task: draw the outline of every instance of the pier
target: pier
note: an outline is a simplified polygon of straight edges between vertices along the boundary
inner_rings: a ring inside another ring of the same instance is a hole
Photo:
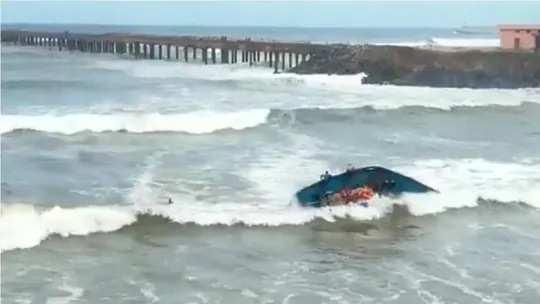
[[[302,62],[308,60],[311,55],[331,46],[323,44],[313,44],[309,42],[293,42],[266,40],[255,40],[251,38],[239,39],[231,39],[230,37],[174,36],[147,35],[124,33],[110,33],[98,34],[63,32],[47,32],[16,30],[2,30],[1,36],[2,43],[9,43],[21,46],[38,46],[52,48],[61,51],[116,54],[132,56],[137,59],[158,60],[182,60],[186,62],[201,60],[205,64],[227,64],[248,63],[252,65],[263,62],[275,72],[284,71],[298,65]]]

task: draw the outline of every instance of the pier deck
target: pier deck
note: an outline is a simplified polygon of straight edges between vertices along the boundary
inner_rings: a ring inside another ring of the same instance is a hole
[[[240,52],[240,62],[252,65],[256,62],[266,62],[270,68],[274,68],[275,72],[286,69],[286,62],[289,69],[308,59],[310,55],[330,47],[329,45],[298,41],[278,41],[246,38],[242,39],[231,39],[230,37],[176,36],[147,35],[124,33],[111,33],[95,34],[66,32],[50,32],[15,30],[2,30],[1,37],[3,43],[11,43],[22,46],[35,46],[54,47],[61,51],[65,50],[95,53],[102,53],[125,54],[131,55],[138,59],[160,59],[177,60],[182,57],[184,61],[188,62],[190,58],[195,61],[199,52],[204,63],[235,64],[239,62],[238,56]]]

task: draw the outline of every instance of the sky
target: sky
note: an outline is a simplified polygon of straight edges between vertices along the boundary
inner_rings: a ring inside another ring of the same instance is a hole
[[[471,1],[373,1],[369,2],[331,1],[212,1],[171,2],[167,1],[63,1],[10,1],[2,0],[1,5],[1,23],[72,24],[145,25],[193,25],[216,26],[268,26],[303,27],[460,27],[464,25],[475,26],[491,26],[504,23],[540,24],[540,1],[531,2],[509,1],[505,2]]]

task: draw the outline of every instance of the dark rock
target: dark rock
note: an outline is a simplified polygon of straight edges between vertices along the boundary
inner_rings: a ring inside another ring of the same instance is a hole
[[[329,74],[348,75],[364,73],[368,76],[362,82],[366,84],[386,84],[416,86],[445,87],[472,88],[507,88],[540,87],[540,53],[525,51],[509,51],[494,49],[480,50],[458,50],[449,48],[437,50],[423,49],[410,47],[363,45],[359,46],[343,45],[336,45],[330,48],[322,50],[312,55],[310,59],[293,68],[287,72],[302,74]]]

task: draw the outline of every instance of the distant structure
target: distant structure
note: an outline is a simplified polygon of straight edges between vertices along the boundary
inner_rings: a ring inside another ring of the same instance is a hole
[[[277,73],[281,70],[286,72],[286,61],[290,69],[306,61],[314,54],[331,49],[333,45],[318,44],[302,41],[281,41],[245,38],[240,39],[223,36],[169,36],[122,33],[107,33],[99,34],[93,33],[49,32],[18,30],[1,30],[1,41],[22,46],[38,46],[51,48],[55,47],[60,51],[65,50],[91,53],[114,54],[133,57],[139,59],[179,60],[181,54],[185,62],[190,61],[190,56],[195,61],[200,53],[204,64],[228,64],[247,63],[251,66],[259,62],[264,62]]]
[[[528,25],[510,24],[505,25],[499,25],[498,27],[500,39],[500,47],[503,49],[511,49],[534,50],[540,53],[540,25]]]

